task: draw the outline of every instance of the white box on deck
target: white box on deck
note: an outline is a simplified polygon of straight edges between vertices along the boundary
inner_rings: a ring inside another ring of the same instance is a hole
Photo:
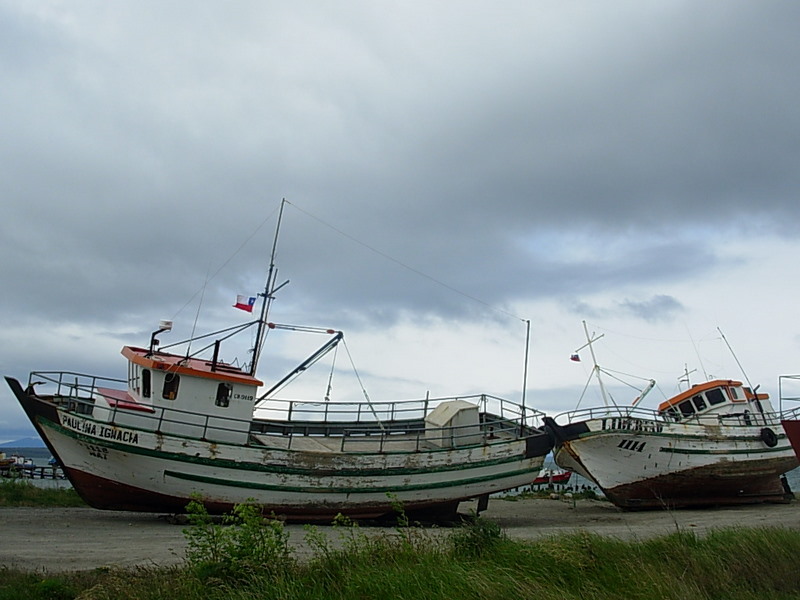
[[[480,429],[478,406],[463,400],[452,400],[443,402],[430,412],[425,418],[426,426],[426,440],[434,445],[445,448],[478,444],[482,443],[482,435]]]

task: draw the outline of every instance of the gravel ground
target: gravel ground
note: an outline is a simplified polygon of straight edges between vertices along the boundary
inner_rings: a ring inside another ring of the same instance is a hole
[[[171,523],[164,514],[99,511],[88,508],[0,508],[0,566],[40,572],[57,572],[92,569],[102,567],[165,566],[184,562],[186,543],[182,526]],[[514,500],[492,499],[484,516],[499,523],[511,538],[528,539],[577,531],[588,531],[624,539],[641,539],[686,530],[702,533],[713,529],[738,526],[752,527],[777,526],[800,530],[800,503],[749,506],[668,511],[624,512],[604,501],[536,499]],[[303,525],[287,525],[291,544],[299,557],[309,552],[304,543]],[[328,527],[318,526],[334,542],[340,537]],[[467,514],[474,505],[462,502],[461,511]],[[373,528],[363,527],[362,531],[370,532]],[[377,531],[393,531],[385,528]]]

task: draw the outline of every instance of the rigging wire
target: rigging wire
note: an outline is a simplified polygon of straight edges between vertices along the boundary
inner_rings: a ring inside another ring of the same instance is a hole
[[[703,361],[691,332],[686,325],[687,334],[690,339],[695,352],[706,380],[710,379],[707,372],[705,367]],[[688,372],[687,374],[687,385],[688,383]]]
[[[192,295],[173,315],[173,321],[200,293],[201,297],[192,330],[192,336],[188,341],[191,347],[205,292],[209,283],[232,261],[285,204],[289,204],[305,215],[342,236],[393,263],[450,291],[484,306],[490,310],[507,316],[526,324],[527,328],[525,367],[524,379],[527,380],[528,347],[530,335],[530,321],[456,288],[391,256],[384,252],[360,240],[292,203],[284,198],[280,208],[274,210],[264,218],[248,237],[244,239],[237,249],[211,274],[207,273],[203,286]],[[374,409],[356,370],[356,376],[364,394],[374,414]],[[352,359],[345,343],[346,349],[352,364]],[[257,357],[253,355],[253,365],[257,361]],[[264,339],[259,338],[263,345]],[[203,350],[211,347],[207,345]],[[256,333],[256,338],[261,337]],[[249,322],[247,326],[253,325]],[[523,400],[525,393],[523,389]]]
[[[203,303],[205,293],[208,283],[209,279],[210,265],[206,272],[206,277],[202,289],[200,300],[198,303],[194,321],[192,327],[191,333],[187,347],[186,354],[187,359],[190,356],[192,343],[196,332],[196,329],[200,313]]]
[[[244,239],[240,245],[214,272],[210,277],[208,275],[202,288],[196,291],[173,315],[172,320],[176,320],[177,316],[194,300],[196,296],[205,290],[206,285],[218,275],[244,248],[256,235],[262,229],[264,225],[272,219],[278,209],[274,209],[254,230],[248,237]]]
[[[386,431],[384,426],[374,407],[364,386],[356,367],[346,342],[342,339],[343,344],[347,355],[350,361],[352,369],[359,384],[362,392],[372,413],[376,420],[382,432]]]
[[[630,335],[595,324],[591,324],[592,328],[611,334],[616,338],[626,338],[636,340],[677,344],[686,345],[691,343],[693,351],[696,356],[706,380],[714,377],[708,374],[699,350],[698,343],[713,342],[719,342],[722,338],[717,334],[713,335],[709,332],[697,339],[689,333],[687,327],[688,339],[671,339]],[[667,375],[671,377],[675,374],[673,369],[666,370],[662,368],[654,368],[651,366],[644,366],[634,360],[628,355],[622,355],[614,351],[612,347],[606,347],[605,352],[638,369],[644,369],[652,373],[659,374],[663,376]]]
[[[332,382],[335,370],[337,356],[338,354],[338,344],[334,349],[332,360],[331,369],[329,374],[328,383],[325,396],[325,401],[329,403],[332,389]]]
[[[428,280],[448,290],[483,306],[495,312],[519,321],[526,325],[526,340],[523,373],[523,384],[521,404],[525,406],[528,371],[530,336],[530,320],[521,317],[456,288],[426,273],[403,262],[376,248],[356,238],[350,234],[314,215],[289,201],[284,199],[283,202],[292,206],[297,210],[318,223],[356,244],[418,276]],[[362,387],[366,397],[366,392]]]
[[[721,329],[718,327],[717,329],[726,345],[731,353],[734,359],[746,381],[751,390],[755,390],[752,385],[747,374],[744,369],[739,360]]]
[[[487,302],[458,289],[424,272],[419,270],[356,238],[342,230],[306,211],[287,200],[286,202],[305,215],[353,242],[415,274],[424,278],[448,290],[484,306],[492,310],[523,322],[523,324],[526,320],[506,310],[492,305]]]
[[[575,410],[577,411],[588,389],[594,375],[594,369],[590,374],[579,397]]]

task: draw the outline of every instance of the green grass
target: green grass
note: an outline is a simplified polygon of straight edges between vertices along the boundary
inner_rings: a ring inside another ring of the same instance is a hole
[[[0,569],[0,599],[158,600],[263,600],[380,598],[385,599],[541,600],[670,599],[769,600],[800,598],[800,532],[778,528],[716,530],[702,537],[685,531],[661,538],[630,542],[584,533],[526,541],[510,540],[497,525],[482,518],[467,526],[443,531],[400,526],[377,536],[365,534],[352,524],[341,520],[330,537],[312,526],[306,529],[306,542],[313,552],[309,559],[297,560],[277,523],[243,511],[237,525],[220,530],[200,515],[187,532],[195,541],[182,567],[94,571],[59,575],[30,574]],[[264,535],[254,536],[262,526]]]
[[[38,488],[29,481],[24,479],[2,478],[0,482],[0,507],[76,507],[87,506],[73,488]]]

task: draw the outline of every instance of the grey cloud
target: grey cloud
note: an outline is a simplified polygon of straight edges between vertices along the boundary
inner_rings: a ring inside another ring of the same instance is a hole
[[[231,7],[188,3],[37,3],[0,6],[0,108],[4,117],[0,148],[0,188],[5,212],[0,222],[0,310],[7,321],[37,327],[67,322],[116,332],[146,330],[145,324],[178,312],[190,322],[205,284],[203,317],[220,322],[233,294],[258,291],[263,284],[277,204],[285,196],[303,211],[289,209],[279,251],[281,276],[292,280],[277,306],[286,314],[358,325],[393,322],[410,313],[456,319],[539,299],[556,298],[571,306],[599,290],[618,299],[606,309],[638,318],[675,317],[680,302],[650,297],[654,288],[675,299],[670,286],[735,264],[735,258],[718,251],[720,240],[755,234],[793,236],[797,217],[800,72],[797,68],[799,4],[732,1],[724,6],[619,2],[599,6],[518,2],[496,7],[480,2],[423,4],[311,3],[300,6],[246,1]],[[631,287],[648,286],[642,300]]]
[[[673,319],[676,314],[684,310],[683,305],[673,297],[668,295],[658,295],[646,300],[637,301],[631,300],[626,300],[621,303],[622,308],[634,316],[649,321],[669,321]]]

